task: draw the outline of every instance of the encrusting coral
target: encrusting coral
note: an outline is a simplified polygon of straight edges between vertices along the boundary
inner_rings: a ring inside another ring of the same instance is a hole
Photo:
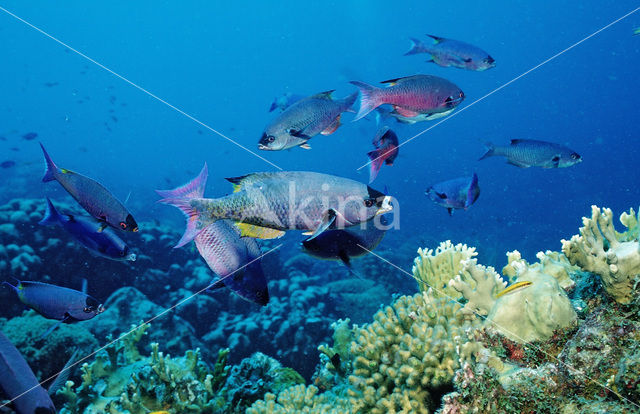
[[[580,229],[580,235],[575,235],[569,240],[562,240],[562,250],[572,264],[578,265],[582,269],[596,274],[600,276],[605,291],[619,303],[624,304],[630,303],[636,298],[638,293],[635,287],[640,273],[640,245],[636,237],[632,237],[638,224],[632,209],[629,214],[621,215],[621,222],[626,226],[630,226],[628,232],[620,233],[615,231],[613,223],[613,212],[607,208],[601,209],[593,205],[591,218],[583,217],[583,225]]]

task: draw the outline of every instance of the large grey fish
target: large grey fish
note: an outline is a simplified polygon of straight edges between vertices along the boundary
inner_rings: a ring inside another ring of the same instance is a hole
[[[328,135],[336,131],[340,124],[340,118],[342,113],[350,110],[357,97],[357,93],[340,100],[332,100],[331,95],[332,91],[327,91],[300,100],[292,104],[279,115],[266,127],[258,144],[259,149],[273,151],[282,150],[298,146],[307,149],[311,147],[306,143],[313,137],[319,134]]]
[[[429,61],[437,64],[443,67],[453,67],[476,71],[483,71],[495,67],[495,60],[485,51],[473,45],[461,41],[439,37],[431,35],[427,35],[434,40],[433,44],[426,44],[415,38],[411,38],[412,44],[411,49],[404,55],[411,55],[421,53],[429,54],[431,57]]]
[[[285,230],[305,230],[314,237],[329,228],[341,228],[351,226],[370,219],[376,215],[392,210],[391,198],[364,184],[345,178],[313,172],[273,172],[255,173],[239,177],[227,178],[234,186],[234,193],[224,197],[213,199],[197,197],[188,189],[206,178],[206,167],[191,183],[177,189],[158,191],[163,198],[160,202],[178,207],[187,217],[187,229],[176,247],[184,245],[195,237],[210,224],[221,219],[228,219],[236,222],[243,235],[258,238],[271,238],[283,236]]]
[[[47,391],[40,385],[38,380],[24,358],[6,336],[0,331],[0,386],[6,395],[11,399],[16,410],[20,414],[52,414],[56,413],[56,409]]]
[[[115,198],[106,188],[96,181],[90,178],[66,169],[58,168],[50,157],[42,144],[40,144],[45,158],[46,166],[45,174],[42,181],[46,182],[57,180],[69,193],[90,215],[108,225],[122,230],[136,232],[138,231],[138,226],[133,217],[122,203]]]
[[[509,146],[495,146],[490,143],[486,144],[487,150],[479,160],[494,156],[503,156],[507,158],[507,163],[522,168],[526,168],[534,166],[545,168],[562,168],[574,165],[582,161],[581,157],[578,153],[563,145],[544,141],[523,139],[512,139]]]
[[[446,79],[430,75],[415,75],[401,78],[392,79],[381,82],[389,85],[387,88],[380,88],[369,85],[363,82],[355,81],[349,82],[360,89],[361,98],[359,111],[353,121],[360,119],[382,104],[392,104],[395,112],[407,122],[413,122],[434,119],[438,114],[447,115],[453,111],[464,99],[465,95],[459,87]]]

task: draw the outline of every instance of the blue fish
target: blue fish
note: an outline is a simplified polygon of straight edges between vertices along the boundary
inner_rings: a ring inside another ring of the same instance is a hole
[[[88,320],[103,312],[104,308],[96,299],[83,292],[63,287],[40,282],[30,281],[18,281],[16,287],[7,282],[2,282],[6,285],[10,286],[16,293],[20,301],[47,319],[52,319],[67,323]]]
[[[269,112],[273,112],[275,109],[279,109],[281,113],[290,106],[300,100],[306,97],[302,95],[298,95],[290,93],[286,93],[282,95],[275,98],[270,107]]]
[[[415,38],[411,38],[412,43],[411,48],[405,55],[409,55],[421,53],[425,53],[430,55],[429,62],[433,62],[442,67],[453,67],[475,71],[483,71],[495,67],[495,60],[485,51],[473,45],[458,40],[448,39],[432,35],[426,35],[433,39],[433,44],[426,44]]]
[[[0,386],[8,397],[13,403],[14,407],[19,414],[51,414],[56,413],[55,407],[47,391],[40,385],[38,380],[24,358],[6,336],[0,332]]]
[[[136,255],[130,252],[128,247],[123,240],[119,238],[111,228],[104,228],[102,223],[92,218],[79,216],[75,216],[70,214],[61,215],[55,208],[51,201],[47,197],[47,205],[45,217],[38,223],[42,225],[60,225],[80,243],[91,252],[95,254],[112,260],[127,261],[136,261]]]
[[[435,184],[426,190],[426,194],[437,204],[445,207],[451,216],[453,209],[462,209],[466,210],[478,199],[480,192],[477,175],[474,173],[470,180],[466,177],[458,178]]]
[[[314,257],[331,260],[339,260],[350,268],[352,258],[363,256],[378,246],[385,234],[388,223],[385,216],[380,216],[379,226],[375,224],[375,218],[363,223],[364,229],[360,225],[348,227],[344,229],[336,229],[326,230],[314,238],[309,239],[302,241],[302,248],[304,252]]]

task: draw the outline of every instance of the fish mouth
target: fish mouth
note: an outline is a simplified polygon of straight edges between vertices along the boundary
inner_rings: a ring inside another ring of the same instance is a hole
[[[379,209],[377,211],[375,215],[377,216],[378,215],[387,213],[393,210],[393,207],[391,203],[392,199],[392,197],[387,195],[383,199]]]

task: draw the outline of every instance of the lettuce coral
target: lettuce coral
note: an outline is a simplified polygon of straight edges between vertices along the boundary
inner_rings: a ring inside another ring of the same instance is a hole
[[[591,218],[583,217],[583,225],[580,229],[580,235],[575,235],[569,240],[562,240],[562,250],[572,264],[576,265],[585,270],[596,274],[600,276],[605,291],[618,303],[625,304],[631,303],[637,296],[637,292],[635,288],[640,270],[640,244],[636,238],[629,239],[624,233],[616,233],[613,223],[613,212],[607,208],[601,209],[593,205]],[[630,214],[624,215],[620,219],[625,226],[630,226],[629,231],[633,231],[638,219],[632,219],[633,209]]]

